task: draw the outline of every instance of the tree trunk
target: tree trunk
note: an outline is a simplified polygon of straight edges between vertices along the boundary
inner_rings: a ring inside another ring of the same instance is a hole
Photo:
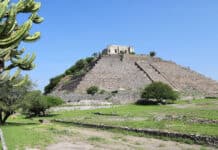
[[[5,124],[5,123],[8,118],[12,113],[8,112],[7,111],[3,119],[3,124]]]
[[[0,111],[0,125],[4,124],[2,123],[3,121],[3,117],[2,119],[3,115],[2,117],[2,111]]]

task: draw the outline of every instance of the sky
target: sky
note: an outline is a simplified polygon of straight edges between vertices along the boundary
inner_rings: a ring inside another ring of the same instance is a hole
[[[78,59],[90,56],[95,52],[99,52],[107,46],[111,44],[128,45],[133,46],[137,54],[147,54],[151,51],[155,51],[158,57],[175,62],[183,66],[188,67],[213,79],[218,80],[218,0],[61,0],[41,0],[42,5],[39,14],[46,19],[42,24],[33,26],[32,31],[40,31],[42,35],[40,40],[36,42],[23,44],[21,46],[27,47],[27,52],[32,52],[36,53],[37,57],[35,61],[36,67],[34,70],[22,73],[29,74],[31,79],[38,84],[38,89],[43,90],[45,86],[49,83],[49,79],[62,73],[69,67],[73,65]]]

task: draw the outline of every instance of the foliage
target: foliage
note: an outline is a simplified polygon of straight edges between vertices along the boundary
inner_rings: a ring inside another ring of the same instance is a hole
[[[40,91],[33,91],[29,93],[24,97],[23,107],[23,111],[26,112],[24,113],[30,116],[34,116],[41,115],[41,114],[45,115],[45,112],[48,107],[45,97],[42,95]]]
[[[1,83],[0,86],[0,92],[1,90],[0,99],[0,124],[4,124],[10,115],[14,114],[16,110],[22,106],[22,101],[25,94],[32,89],[33,85],[33,83],[29,80],[19,86],[14,86],[15,83],[22,81],[24,77],[20,76],[15,79],[11,81],[8,81],[10,80]]]
[[[49,107],[52,107],[62,105],[64,102],[61,98],[52,96],[45,96],[46,98],[47,103]]]
[[[164,103],[164,100],[175,100],[179,97],[178,96],[177,92],[173,91],[173,89],[168,85],[161,82],[154,82],[152,83],[146,87],[144,89],[141,95],[141,98],[144,98],[148,100],[150,99],[154,99],[157,100],[158,104],[160,101],[160,103]]]
[[[103,90],[100,90],[99,94],[105,94],[106,92],[106,91],[102,89]]]
[[[40,91],[34,91],[27,93],[24,98],[22,107],[23,109],[24,114],[26,114],[28,116],[45,116],[45,111],[51,107],[60,105],[64,102],[59,98],[50,96],[46,96],[42,95]]]
[[[0,3],[0,58],[0,74],[3,72],[8,71],[14,68],[18,68],[22,70],[30,70],[34,68],[34,66],[33,62],[35,58],[35,55],[30,56],[28,53],[26,56],[22,57],[23,52],[24,53],[25,49],[19,50],[19,46],[21,42],[31,42],[35,41],[40,38],[40,32],[37,32],[31,35],[30,32],[33,23],[40,24],[43,20],[43,18],[39,17],[37,13],[41,6],[41,3],[35,2],[33,1],[35,0],[21,0],[15,4],[11,4],[9,0],[1,0]],[[22,14],[21,13],[29,14],[29,17],[27,21],[20,25],[18,23],[17,18],[18,14]],[[16,78],[17,77],[9,78],[7,72],[6,75],[1,75],[1,80],[5,81],[9,79],[11,80]],[[27,81],[27,76],[26,78],[22,78],[26,81]],[[18,73],[17,71],[16,76]]]
[[[153,57],[156,56],[156,52],[155,51],[151,51],[149,54],[149,56]]]
[[[61,80],[64,77],[68,75],[72,75],[73,77],[77,77],[83,75],[89,70],[90,70],[91,67],[94,62],[95,62],[96,58],[92,57],[86,57],[88,58],[78,60],[75,64],[75,65],[72,66],[65,71],[65,73],[51,79],[50,80],[49,84],[45,87],[44,92],[45,90],[45,94],[46,94],[50,93]]]
[[[92,86],[87,89],[87,94],[91,94],[92,95],[96,94],[99,90],[100,89],[96,86]]]
[[[53,78],[51,78],[49,84],[45,87],[44,92],[45,90],[45,94],[47,94],[51,92],[53,90],[51,89],[55,89],[54,88],[60,81],[64,76],[63,74],[58,76],[57,76]]]

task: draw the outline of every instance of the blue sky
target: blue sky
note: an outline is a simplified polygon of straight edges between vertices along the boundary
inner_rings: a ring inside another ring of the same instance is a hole
[[[77,60],[84,57],[89,56],[94,52],[98,52],[110,44],[133,45],[137,53],[148,53],[152,50],[156,51],[158,56],[167,60],[171,60],[179,64],[190,68],[216,80],[218,80],[218,18],[218,0],[65,0],[61,1],[57,0],[52,1],[41,0],[42,4],[40,15],[44,17],[45,21],[40,25],[33,25],[33,31],[41,31],[42,35],[41,39],[34,43],[21,45],[27,47],[27,51],[37,53],[37,58],[35,62],[37,66],[34,70],[27,72],[30,76],[38,85],[38,89],[43,89],[46,84],[48,84],[50,78],[62,73]]]

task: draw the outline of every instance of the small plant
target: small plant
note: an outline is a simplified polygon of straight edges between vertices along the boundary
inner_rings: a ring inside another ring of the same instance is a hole
[[[99,90],[100,89],[96,86],[92,86],[87,89],[87,94],[91,94],[92,95],[96,94]]]
[[[107,92],[104,90],[100,90],[99,94],[105,94]]]
[[[147,100],[151,100],[152,99],[156,100],[157,103],[161,103],[164,104],[169,102],[171,103],[177,99],[178,97],[178,93],[175,91],[168,85],[164,83],[160,82],[154,82],[152,83],[146,87],[145,88],[142,93],[141,96],[141,98],[143,98]]]
[[[156,56],[156,52],[155,51],[151,51],[149,54],[150,57],[155,57]]]
[[[124,57],[124,53],[121,53],[120,56],[120,61],[123,61]]]
[[[135,55],[135,52],[130,52],[131,55]]]

